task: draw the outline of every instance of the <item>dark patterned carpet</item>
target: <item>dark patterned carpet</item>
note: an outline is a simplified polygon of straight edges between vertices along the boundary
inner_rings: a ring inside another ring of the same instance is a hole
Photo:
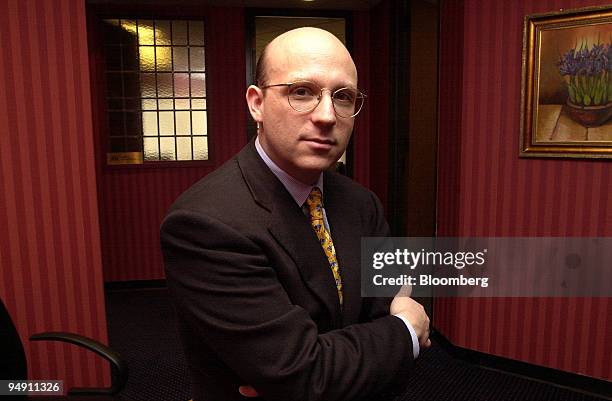
[[[185,401],[190,399],[190,386],[184,356],[177,337],[174,313],[166,291],[162,289],[153,290],[122,290],[107,292],[106,298],[110,345],[126,359],[129,365],[130,375],[126,387],[117,399],[123,401]],[[407,390],[396,401],[416,400],[421,401],[596,401],[604,400],[548,384],[481,368],[453,358],[435,343],[417,361],[413,372],[407,383]]]
[[[139,401],[177,401],[190,399],[190,383],[184,355],[179,342],[175,326],[174,311],[165,290],[142,290],[134,291],[122,290],[106,293],[106,303],[110,345],[128,362],[130,373],[125,389],[121,393],[121,399]]]

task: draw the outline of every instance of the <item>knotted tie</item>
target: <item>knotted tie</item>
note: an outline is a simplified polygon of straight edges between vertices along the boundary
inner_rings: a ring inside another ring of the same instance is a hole
[[[340,307],[343,303],[343,287],[339,267],[337,262],[335,249],[330,235],[325,226],[323,216],[322,195],[321,190],[317,187],[313,187],[306,201],[309,211],[311,221],[311,225],[317,236],[328,260],[335,281],[339,299]]]

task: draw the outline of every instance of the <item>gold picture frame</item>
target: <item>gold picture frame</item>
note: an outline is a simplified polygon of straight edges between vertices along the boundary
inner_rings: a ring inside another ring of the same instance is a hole
[[[529,15],[524,20],[522,67],[520,157],[603,158],[612,158],[612,7],[605,6]]]

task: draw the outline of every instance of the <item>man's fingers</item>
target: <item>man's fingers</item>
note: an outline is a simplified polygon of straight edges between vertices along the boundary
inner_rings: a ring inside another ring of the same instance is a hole
[[[259,395],[255,389],[253,387],[249,386],[240,386],[238,390],[239,390],[239,392],[242,396],[251,398],[254,397],[258,397]]]
[[[431,345],[431,339],[430,341],[429,337],[423,346],[423,348],[429,348]]]

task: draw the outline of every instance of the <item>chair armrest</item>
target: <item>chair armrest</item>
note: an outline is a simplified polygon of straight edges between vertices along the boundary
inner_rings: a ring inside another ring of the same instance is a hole
[[[105,388],[71,388],[67,394],[115,394],[122,390],[127,381],[128,375],[128,367],[125,361],[122,360],[119,354],[100,342],[77,334],[65,332],[45,332],[43,333],[35,334],[30,337],[30,341],[56,341],[74,344],[86,349],[92,351],[110,362],[112,375],[111,387]]]

